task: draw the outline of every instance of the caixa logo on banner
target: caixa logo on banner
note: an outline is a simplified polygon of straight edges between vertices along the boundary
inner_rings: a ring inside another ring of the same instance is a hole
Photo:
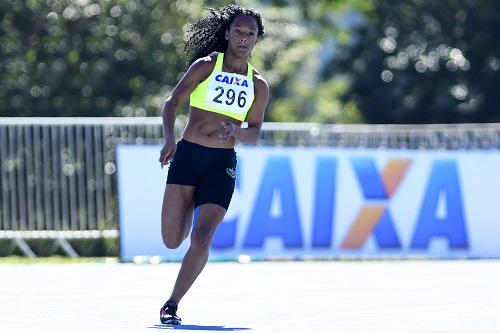
[[[236,246],[241,249],[256,250],[264,247],[267,238],[279,238],[287,249],[302,249],[306,241],[303,235],[308,234],[311,238],[306,242],[314,249],[325,249],[354,250],[362,248],[371,235],[378,249],[400,249],[419,250],[426,249],[433,238],[446,239],[451,249],[467,249],[469,245],[457,162],[452,159],[433,159],[426,177],[417,180],[423,187],[423,196],[413,196],[412,202],[406,204],[419,206],[416,219],[410,239],[403,242],[397,230],[398,221],[394,219],[389,206],[403,180],[409,175],[414,163],[413,158],[391,158],[380,168],[373,157],[352,156],[348,158],[348,163],[354,174],[363,197],[363,203],[344,235],[340,235],[341,242],[334,242],[334,233],[336,221],[336,210],[340,209],[337,195],[352,195],[352,191],[339,188],[339,158],[332,156],[315,156],[313,177],[309,180],[314,183],[311,223],[304,223],[299,212],[300,204],[297,198],[296,178],[293,173],[292,162],[289,156],[274,156],[270,155],[265,161],[251,210],[242,239],[237,242],[237,230],[240,217],[237,216],[221,224],[214,237],[212,247],[216,249],[230,249]],[[272,214],[273,196],[277,191],[280,195],[281,215]],[[238,168],[237,189],[241,186],[240,176],[243,171]],[[436,214],[439,205],[444,205],[445,214]],[[304,233],[305,226],[311,228],[310,232]]]

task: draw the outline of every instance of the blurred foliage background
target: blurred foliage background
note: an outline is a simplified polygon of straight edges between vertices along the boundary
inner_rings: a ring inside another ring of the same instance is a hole
[[[267,79],[271,88],[271,98],[265,121],[302,121],[324,123],[423,123],[500,122],[500,19],[500,2],[496,0],[416,0],[406,1],[384,0],[346,0],[326,1],[257,0],[237,2],[258,9],[263,15],[267,35],[258,43],[250,61]],[[149,0],[2,0],[0,4],[0,116],[158,116],[163,102],[186,70],[184,51],[184,33],[188,24],[207,14],[206,7],[219,7],[233,1]],[[185,115],[187,104],[179,113]]]

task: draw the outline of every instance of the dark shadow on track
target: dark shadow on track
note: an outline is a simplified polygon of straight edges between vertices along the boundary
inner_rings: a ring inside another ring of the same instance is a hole
[[[234,331],[247,330],[251,330],[251,328],[238,328],[234,327],[216,326],[191,325],[168,325],[156,324],[156,325],[148,327],[148,328],[157,329],[178,330],[182,330],[205,331]]]

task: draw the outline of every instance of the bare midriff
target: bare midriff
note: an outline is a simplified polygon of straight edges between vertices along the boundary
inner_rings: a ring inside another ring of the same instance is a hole
[[[230,121],[238,126],[241,125],[241,121],[236,120],[226,116],[213,112],[211,112],[190,106],[188,122],[184,131],[183,138],[191,142],[199,144],[204,146],[218,148],[231,148],[235,146],[236,140],[233,136],[229,140],[222,141],[219,137],[223,129],[221,123],[225,121]]]

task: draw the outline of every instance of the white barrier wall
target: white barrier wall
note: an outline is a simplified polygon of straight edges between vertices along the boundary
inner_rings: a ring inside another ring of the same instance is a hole
[[[238,166],[237,187],[227,214],[215,236],[211,251],[211,259],[233,259],[243,254],[258,258],[281,257],[395,256],[456,257],[500,257],[500,151],[437,151],[306,148],[260,148],[238,147]],[[159,256],[166,260],[180,260],[189,246],[189,237],[179,249],[167,250],[162,243],[160,231],[160,214],[167,169],[161,169],[158,162],[160,146],[148,146],[118,145],[117,160],[121,246],[121,259],[130,260],[137,256]]]

